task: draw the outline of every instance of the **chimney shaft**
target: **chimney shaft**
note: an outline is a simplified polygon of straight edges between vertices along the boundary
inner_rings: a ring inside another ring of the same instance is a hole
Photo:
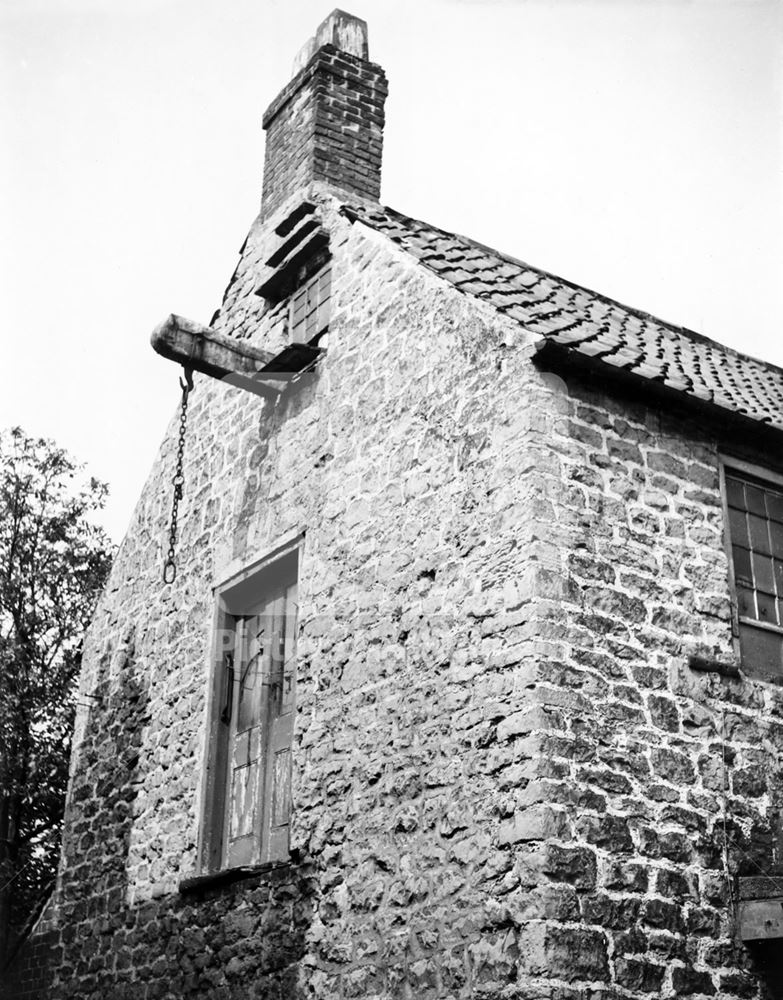
[[[294,77],[267,109],[262,125],[267,132],[261,215],[268,216],[294,191],[312,181],[322,181],[343,192],[378,200],[380,189],[384,104],[388,89],[384,69],[368,60],[367,27],[365,22],[336,9],[322,22],[315,35],[302,49],[294,64]]]

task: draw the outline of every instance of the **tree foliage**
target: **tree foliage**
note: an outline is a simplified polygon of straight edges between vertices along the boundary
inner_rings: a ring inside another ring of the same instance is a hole
[[[102,507],[108,492],[106,485],[92,478],[80,484],[81,469],[51,441],[28,437],[19,427],[0,433],[0,963],[38,912],[53,883],[57,867],[82,638],[110,568],[112,549],[107,535],[89,519],[91,514]]]

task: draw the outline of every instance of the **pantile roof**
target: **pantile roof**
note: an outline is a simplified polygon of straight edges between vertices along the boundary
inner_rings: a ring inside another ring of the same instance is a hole
[[[589,358],[779,429],[783,429],[783,369],[740,353],[696,333],[672,325],[468,239],[405,216],[381,205],[344,204],[343,214],[382,233],[432,271],[463,292],[476,296],[543,338],[542,344],[555,344],[571,356]]]

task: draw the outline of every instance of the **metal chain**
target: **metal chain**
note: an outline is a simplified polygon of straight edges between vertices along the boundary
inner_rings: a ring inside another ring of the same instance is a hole
[[[185,368],[185,381],[180,377],[180,386],[182,390],[180,422],[178,436],[176,467],[173,483],[174,488],[172,505],[168,552],[163,571],[163,582],[169,584],[173,583],[176,577],[175,548],[177,539],[178,507],[183,495],[184,480],[183,467],[189,393],[193,390],[192,370]]]

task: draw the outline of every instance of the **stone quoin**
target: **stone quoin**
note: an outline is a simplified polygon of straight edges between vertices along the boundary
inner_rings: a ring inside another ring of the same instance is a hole
[[[474,242],[383,207],[379,202],[386,77],[369,58],[365,22],[335,10],[299,54],[292,78],[263,117],[267,136],[262,203],[222,302],[208,327],[173,315],[154,332],[155,350],[192,371],[172,582],[163,582],[180,423],[175,415],[140,498],[85,643],[76,729],[58,885],[4,979],[7,1000],[352,1000],[639,1000],[651,997],[765,998],[783,995],[783,778],[783,371]]]

